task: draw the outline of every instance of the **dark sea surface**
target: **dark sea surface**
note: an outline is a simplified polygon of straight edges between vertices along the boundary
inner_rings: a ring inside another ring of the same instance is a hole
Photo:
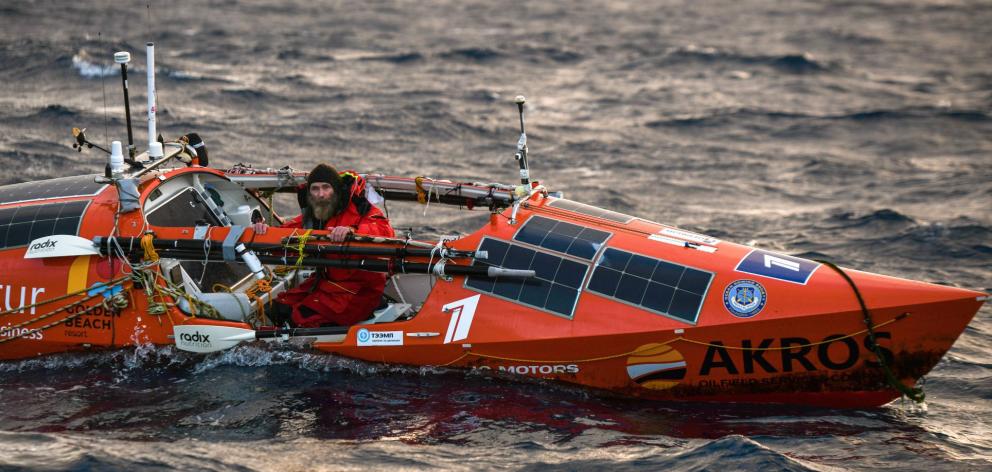
[[[145,142],[144,42],[156,43],[159,132],[171,139],[192,131],[206,139],[212,164],[307,168],[324,161],[363,172],[512,183],[518,179],[513,153],[519,130],[513,96],[526,94],[532,175],[573,199],[728,239],[889,275],[990,291],[992,273],[992,1],[825,1],[401,2],[234,0],[157,2],[3,1],[0,19],[0,184],[101,171],[105,156],[71,149],[70,127],[79,126],[97,143],[126,138],[116,50],[132,52],[131,90],[137,142]],[[374,365],[290,348],[243,347],[205,357],[154,347],[0,363],[0,470],[278,470],[414,469],[875,470],[991,470],[992,450],[992,307],[986,305],[925,382],[926,405],[902,401],[871,410],[832,410],[771,406],[669,404],[617,399],[577,387],[458,371]],[[394,224],[426,237],[470,232],[486,213],[467,215],[434,207],[391,208]]]

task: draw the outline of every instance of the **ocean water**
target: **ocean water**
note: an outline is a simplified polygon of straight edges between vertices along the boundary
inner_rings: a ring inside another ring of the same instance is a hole
[[[156,42],[159,132],[169,138],[196,131],[206,140],[213,166],[310,167],[319,162],[384,174],[511,182],[518,178],[513,153],[519,129],[513,97],[526,94],[532,175],[573,199],[724,238],[879,273],[990,291],[992,276],[992,3],[971,1],[585,1],[581,2],[181,0],[168,5],[149,2],[35,0],[3,3],[0,12],[0,185],[101,170],[103,155],[72,150],[70,127],[82,126],[97,144],[126,137],[118,68],[111,62],[114,51],[129,50],[132,105],[138,143],[148,140],[144,128],[144,42]],[[657,403],[612,398],[576,387],[460,371],[383,366],[320,355],[301,349],[246,346],[206,357],[146,346],[128,350],[0,363],[0,470],[228,470],[467,469],[828,470],[990,470],[992,457],[992,308],[986,305],[925,382],[926,405],[897,401],[880,409],[852,410]],[[391,209],[394,223],[423,237],[469,232],[483,218],[432,208]]]

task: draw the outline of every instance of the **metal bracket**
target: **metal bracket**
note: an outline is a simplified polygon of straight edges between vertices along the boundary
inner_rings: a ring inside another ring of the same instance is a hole
[[[247,229],[243,226],[238,225],[230,226],[230,231],[222,244],[223,257],[225,261],[235,261],[237,256],[235,247],[238,243],[241,236],[245,231]]]

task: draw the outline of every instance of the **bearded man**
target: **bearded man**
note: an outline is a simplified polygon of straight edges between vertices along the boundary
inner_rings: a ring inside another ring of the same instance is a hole
[[[386,282],[386,274],[343,268],[326,268],[318,270],[298,287],[280,293],[270,314],[274,325],[288,323],[293,327],[348,326],[364,320],[379,306]],[[328,230],[330,241],[343,242],[353,233],[376,236],[394,237],[394,232],[387,218],[366,198],[364,179],[352,172],[338,173],[331,165],[319,164],[308,174],[306,186],[306,205],[300,215],[282,225],[281,228]],[[258,234],[264,234],[268,227],[265,223],[255,223],[254,228]]]

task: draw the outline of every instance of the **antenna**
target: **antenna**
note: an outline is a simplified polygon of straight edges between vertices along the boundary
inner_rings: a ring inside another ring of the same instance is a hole
[[[146,46],[147,76],[147,85],[148,91],[147,95],[148,109],[148,158],[153,159],[163,156],[162,144],[157,141],[156,136],[156,108],[154,54],[154,43],[148,42]]]
[[[128,163],[134,165],[134,158],[136,154],[136,148],[134,144],[130,108],[127,69],[127,65],[131,59],[130,53],[125,51],[114,53],[114,59],[116,63],[120,64],[121,70],[127,128],[128,144]]]
[[[522,95],[518,95],[514,100],[518,107],[521,133],[517,145],[517,151],[514,157],[519,162],[521,183],[529,186],[530,182],[529,170],[527,158],[528,149],[527,146],[527,139],[525,131],[524,110],[524,105],[527,99]]]

